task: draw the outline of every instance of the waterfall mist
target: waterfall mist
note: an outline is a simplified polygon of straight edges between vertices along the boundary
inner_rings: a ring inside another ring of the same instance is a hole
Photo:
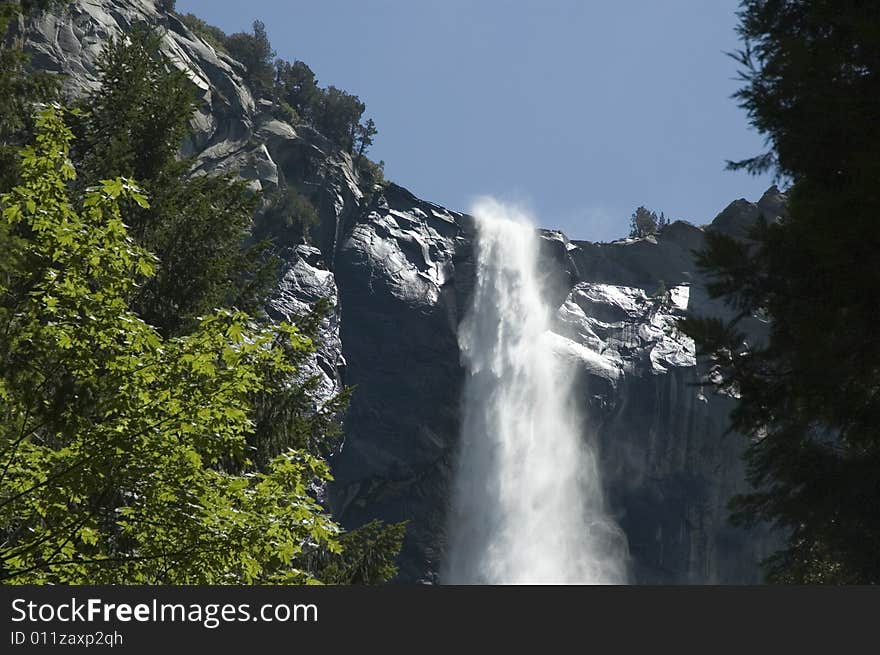
[[[549,331],[551,311],[542,296],[538,266],[538,235],[524,214],[488,198],[479,202],[473,210],[477,228],[476,277],[472,306],[459,327],[459,344],[466,377],[463,395],[462,432],[457,462],[443,582],[450,584],[612,584],[625,582],[626,541],[619,528],[605,513],[597,459],[583,432],[584,422],[572,399],[573,365],[554,351],[555,336]]]

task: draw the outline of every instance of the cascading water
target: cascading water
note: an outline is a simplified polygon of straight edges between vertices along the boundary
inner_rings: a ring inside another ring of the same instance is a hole
[[[455,478],[444,583],[454,584],[624,584],[626,541],[618,527],[605,515],[596,456],[582,435],[582,421],[572,399],[573,369],[553,348],[554,336],[549,330],[550,309],[542,298],[538,269],[538,236],[524,215],[492,200],[483,200],[473,209],[477,228],[477,265],[472,307],[460,325],[459,344],[467,376],[464,388],[462,431]]]

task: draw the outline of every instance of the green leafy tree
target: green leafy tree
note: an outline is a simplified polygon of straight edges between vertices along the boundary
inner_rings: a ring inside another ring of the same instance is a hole
[[[184,74],[174,69],[160,52],[159,36],[136,28],[125,42],[110,43],[98,65],[104,85],[85,102],[77,131],[82,135],[77,158],[85,172],[78,187],[87,188],[105,178],[119,176],[137,178],[151,199],[149,207],[121,198],[131,235],[138,244],[159,255],[156,274],[141,281],[128,300],[137,314],[166,337],[193,333],[203,315],[223,306],[258,312],[263,305],[274,268],[263,241],[244,250],[243,242],[253,240],[250,230],[257,199],[242,182],[223,176],[189,176],[190,162],[177,157],[182,139],[188,134],[190,117],[194,109],[191,86]],[[262,385],[248,396],[253,408],[253,429],[246,438],[248,453],[260,474],[270,470],[274,458],[291,446],[315,453],[324,453],[338,427],[348,396],[344,393],[317,407],[314,400],[318,380],[300,379],[292,385],[290,371],[296,371],[310,351],[285,344],[283,338],[273,345],[284,358],[287,367],[269,366],[262,369]],[[318,220],[310,201],[287,188],[269,203],[272,214],[283,219],[283,225],[255,234],[298,242]],[[312,316],[298,319],[300,334],[315,339],[318,320],[325,308],[320,305]],[[220,462],[225,470],[245,473],[234,457],[225,455]]]
[[[189,336],[167,339],[129,310],[127,298],[140,279],[152,276],[156,259],[130,239],[120,213],[123,198],[146,207],[147,199],[125,178],[106,180],[86,190],[82,202],[71,201],[68,183],[76,176],[67,154],[71,135],[55,108],[38,116],[36,145],[22,152],[21,184],[2,197],[4,264],[0,284],[0,520],[0,579],[18,583],[295,583],[315,580],[314,574],[294,564],[311,547],[339,553],[338,528],[323,511],[312,490],[330,476],[324,461],[302,450],[287,449],[271,459],[265,471],[255,471],[246,460],[247,439],[252,430],[252,395],[263,389],[267,368],[278,375],[295,373],[279,343],[292,350],[308,350],[311,342],[293,327],[259,328],[241,312],[221,311],[203,318]],[[231,459],[240,463],[241,473],[231,473],[219,463]]]
[[[710,294],[726,300],[738,315],[733,321],[691,317],[682,324],[714,366],[718,386],[737,393],[741,399],[732,417],[733,427],[751,437],[746,456],[754,492],[733,499],[734,520],[744,526],[766,521],[781,527],[789,537],[784,548],[767,562],[770,581],[793,583],[880,583],[880,432],[880,342],[874,337],[878,318],[876,291],[880,286],[880,268],[877,264],[880,162],[880,14],[872,3],[855,0],[748,0],[741,5],[739,32],[745,46],[738,54],[744,85],[737,95],[753,126],[767,138],[770,151],[730,166],[756,172],[771,170],[791,183],[787,216],[775,223],[760,222],[745,242],[710,232],[698,263],[711,277]],[[743,323],[755,315],[768,322],[769,333],[764,341],[749,337]]]

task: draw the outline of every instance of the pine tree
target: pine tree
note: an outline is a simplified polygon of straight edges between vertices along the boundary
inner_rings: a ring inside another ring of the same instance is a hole
[[[229,35],[225,40],[224,45],[230,55],[245,66],[246,72],[245,80],[256,97],[272,97],[274,77],[274,62],[275,54],[268,37],[265,24],[258,20],[253,23],[251,33],[241,32]]]
[[[177,157],[184,139],[190,132],[189,122],[195,110],[194,89],[184,73],[174,68],[160,51],[160,36],[137,27],[126,40],[109,43],[97,65],[103,86],[83,103],[83,118],[77,127],[78,141],[75,156],[83,172],[81,186],[88,186],[102,179],[123,176],[138,180],[151,199],[150,207],[127,206],[126,216],[132,235],[136,241],[160,257],[158,273],[140,288],[132,300],[136,312],[166,335],[181,334],[192,328],[197,317],[217,307],[234,307],[252,313],[260,311],[273,270],[265,242],[245,248],[258,199],[242,181],[226,176],[189,176],[191,161]]]
[[[656,234],[663,226],[655,211],[649,210],[643,206],[639,206],[631,216],[630,221],[630,232],[629,236],[632,238],[638,238],[645,237],[652,234]]]
[[[316,119],[314,113],[319,110],[320,99],[322,92],[317,83],[314,72],[303,62],[298,60],[290,63],[280,59],[275,63],[275,93],[279,100],[286,103],[292,107],[302,119],[312,122]]]
[[[322,93],[319,106],[315,111],[315,125],[324,135],[344,150],[353,152],[360,119],[365,110],[365,105],[358,97],[331,85]]]
[[[359,124],[356,129],[357,158],[362,158],[366,152],[373,144],[374,138],[378,132],[374,121],[371,117],[365,124]]]
[[[880,583],[880,433],[880,344],[874,336],[880,316],[875,294],[880,285],[878,216],[880,212],[880,120],[880,15],[873,3],[856,0],[746,0],[739,16],[743,49],[736,55],[743,69],[743,87],[736,95],[754,127],[766,136],[772,150],[731,166],[755,172],[770,170],[790,182],[788,216],[772,224],[760,220],[746,242],[710,232],[698,263],[711,276],[710,295],[725,299],[739,315],[733,322],[691,316],[682,326],[711,360],[718,386],[737,393],[741,399],[732,417],[734,428],[751,437],[746,455],[754,491],[733,499],[734,520],[745,526],[768,520],[788,534],[787,546],[767,562],[769,580],[781,582]],[[747,337],[741,323],[754,315],[770,322],[766,341]]]

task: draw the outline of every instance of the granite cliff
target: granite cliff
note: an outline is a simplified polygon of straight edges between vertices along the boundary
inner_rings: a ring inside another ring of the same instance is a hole
[[[66,9],[31,20],[20,28],[35,62],[39,67],[65,75],[65,89],[74,96],[96,88],[95,60],[104,44],[142,22],[162,30],[164,52],[197,86],[201,102],[184,154],[195,157],[194,175],[233,170],[257,189],[270,190],[283,182],[310,189],[321,219],[312,244],[283,249],[283,266],[267,310],[274,320],[297,315],[320,298],[329,298],[333,311],[322,327],[322,346],[309,368],[321,377],[327,396],[348,384],[356,387],[345,423],[345,441],[332,460],[335,478],[329,497],[336,516],[351,527],[374,518],[409,521],[398,577],[405,582],[436,582],[443,555],[452,463],[458,437],[463,374],[456,334],[473,286],[474,229],[472,217],[420,199],[395,183],[364,189],[353,161],[307,124],[289,124],[274,117],[270,100],[254,96],[242,79],[243,67],[194,34],[176,16],[158,10],[153,0],[79,0]],[[558,309],[554,328],[560,352],[579,365],[579,394],[589,420],[583,431],[598,443],[611,511],[628,537],[632,581],[642,583],[746,583],[760,581],[759,562],[777,543],[767,531],[746,532],[728,526],[726,504],[732,494],[746,490],[742,461],[743,437],[725,433],[734,399],[703,393],[692,341],[675,330],[675,320],[684,310],[723,315],[727,309],[708,299],[692,253],[703,245],[706,230],[721,230],[740,237],[761,212],[771,219],[784,211],[785,197],[773,188],[756,203],[737,199],[704,228],[678,221],[653,236],[606,243],[572,241],[558,231],[541,230],[545,292]]]

